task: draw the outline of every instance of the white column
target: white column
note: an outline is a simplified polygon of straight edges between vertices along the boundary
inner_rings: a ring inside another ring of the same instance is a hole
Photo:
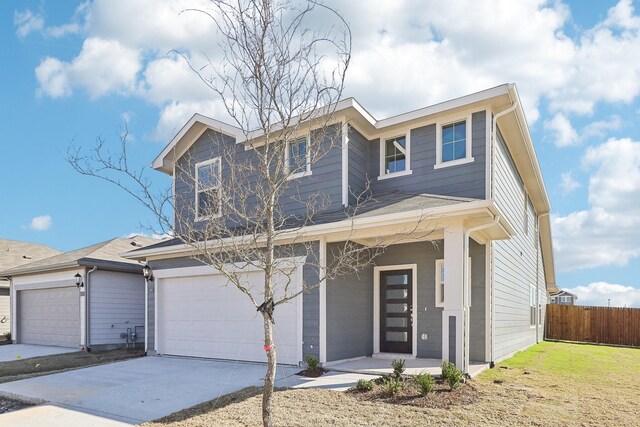
[[[319,273],[320,277],[319,298],[319,362],[323,364],[327,362],[327,348],[326,325],[326,285],[327,245],[326,240],[324,237],[319,240]]]
[[[87,345],[86,340],[86,327],[87,329],[86,320],[86,289],[81,287],[79,299],[80,297],[79,311],[80,309],[80,346],[86,350]],[[86,274],[84,278],[86,284]]]
[[[456,352],[455,359],[455,363],[458,369],[463,369],[464,339],[463,298],[463,289],[464,229],[462,221],[447,227],[444,232],[444,267],[445,271],[444,290],[444,306],[442,322],[442,360],[449,360],[449,320],[452,316],[456,318],[455,345]]]

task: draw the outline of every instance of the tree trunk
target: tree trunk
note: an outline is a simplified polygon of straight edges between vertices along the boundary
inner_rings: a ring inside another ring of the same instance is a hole
[[[264,325],[264,340],[268,366],[266,375],[264,379],[264,384],[262,406],[262,411],[263,427],[272,427],[272,401],[276,372],[276,349],[273,340],[273,324],[268,313],[263,313]]]

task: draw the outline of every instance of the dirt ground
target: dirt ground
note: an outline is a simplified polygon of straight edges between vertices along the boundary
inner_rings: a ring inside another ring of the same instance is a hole
[[[433,425],[508,426],[513,425],[558,426],[640,426],[639,402],[640,392],[640,350],[575,344],[544,342],[516,355],[470,382],[478,397],[472,404],[452,405],[446,408],[394,404],[379,400],[362,400],[353,393],[345,393],[315,389],[280,390],[275,393],[274,412],[275,424],[281,426],[402,426]],[[148,427],[245,426],[260,426],[260,388],[249,388],[197,406],[144,425]]]
[[[69,370],[115,362],[137,357],[141,357],[144,353],[140,350],[111,350],[113,351],[95,352],[76,352],[37,357],[25,359],[21,359],[5,362],[0,362],[0,383],[4,383],[37,376],[61,372]]]

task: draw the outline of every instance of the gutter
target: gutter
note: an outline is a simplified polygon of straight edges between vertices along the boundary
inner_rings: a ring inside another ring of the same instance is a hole
[[[471,233],[477,231],[496,225],[500,221],[501,216],[496,214],[491,222],[467,229],[464,234],[463,249],[463,323],[464,330],[463,343],[464,344],[463,351],[463,372],[468,375],[469,355],[469,346],[470,324],[469,319],[469,294],[468,290],[470,285],[470,272],[468,272],[469,244],[469,238]],[[491,295],[491,302],[493,306],[493,295]],[[493,283],[491,283],[491,290],[493,290]]]

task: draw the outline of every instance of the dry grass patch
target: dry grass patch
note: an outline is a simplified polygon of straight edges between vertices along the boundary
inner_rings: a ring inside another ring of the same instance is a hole
[[[17,359],[12,361],[0,362],[0,383],[10,382],[22,379],[62,372],[69,370],[93,366],[120,361],[143,356],[144,352],[141,350],[113,350],[111,351],[93,352],[89,353],[85,352],[75,352],[44,356],[35,357],[26,359]]]
[[[529,425],[542,426],[638,426],[638,398],[640,394],[640,350],[586,345],[545,342],[537,345],[504,362],[495,369],[486,372],[454,392],[440,392],[444,397],[463,397],[470,392],[474,400],[469,404],[461,404],[461,400],[451,401],[450,405],[429,405],[416,396],[403,402],[390,400],[384,397],[368,399],[365,394],[345,393],[316,389],[298,389],[278,390],[274,395],[274,421],[277,426],[376,426],[455,425],[484,426]],[[205,403],[145,425],[149,427],[246,426],[261,426],[261,390],[254,387]],[[427,399],[439,393],[435,392],[423,399]]]

